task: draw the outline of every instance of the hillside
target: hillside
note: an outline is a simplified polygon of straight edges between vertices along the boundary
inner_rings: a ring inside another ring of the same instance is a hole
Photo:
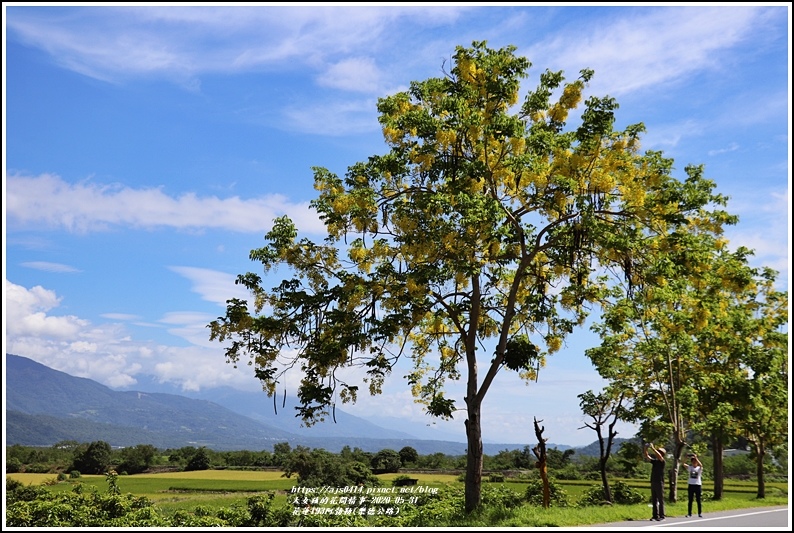
[[[49,446],[64,440],[90,441],[103,440],[114,446],[149,444],[162,448],[189,446],[203,446],[221,450],[244,449],[254,450],[269,449],[277,442],[288,442],[293,446],[300,445],[337,452],[345,446],[355,447],[374,452],[386,448],[398,449],[410,445],[423,454],[439,452],[452,455],[465,454],[465,443],[414,439],[407,433],[385,429],[337,410],[338,425],[327,424],[331,434],[310,433],[303,428],[304,434],[292,432],[235,412],[214,402],[172,394],[136,391],[115,391],[90,379],[74,377],[21,356],[6,354],[4,369],[6,376],[6,444]],[[284,412],[283,423],[293,423],[294,418]]]
[[[150,444],[159,448],[176,448],[186,446],[203,446],[219,450],[271,450],[275,443],[283,442],[336,452],[347,446],[373,452],[388,448],[397,450],[409,445],[422,454],[443,453],[449,455],[464,455],[466,443],[439,439],[419,439],[392,424],[393,429],[388,429],[336,409],[337,424],[329,423],[303,429],[290,412],[290,404],[277,403],[278,415],[266,395],[220,389],[206,393],[213,401],[159,392],[115,391],[93,380],[71,376],[21,356],[6,354],[4,370],[6,377],[6,444],[49,446],[64,440],[90,441],[103,440],[114,446]],[[520,449],[535,442],[522,444],[483,443],[485,454],[493,455],[503,450]],[[575,451],[580,455],[598,455],[597,443]],[[547,446],[565,450],[572,447],[548,442]]]

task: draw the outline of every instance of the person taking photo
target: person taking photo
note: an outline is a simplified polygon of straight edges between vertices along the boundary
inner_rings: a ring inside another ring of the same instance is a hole
[[[687,518],[692,516],[693,499],[697,501],[697,506],[698,516],[702,518],[702,476],[703,466],[696,454],[690,454],[690,464],[686,465],[688,472],[688,511]]]
[[[647,443],[643,449],[644,458],[651,463],[651,491],[652,517],[650,520],[660,521],[665,519],[664,496],[664,475],[666,449],[662,447],[656,449],[652,443]],[[653,454],[649,455],[649,449]]]

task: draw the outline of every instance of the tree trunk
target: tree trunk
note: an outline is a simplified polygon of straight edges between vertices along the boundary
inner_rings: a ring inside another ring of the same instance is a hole
[[[671,503],[677,503],[677,491],[678,469],[681,455],[686,443],[678,439],[674,446],[672,461],[672,465],[669,470],[669,496],[668,501]]]
[[[538,445],[532,450],[538,460],[537,465],[540,471],[540,474],[543,486],[543,508],[549,508],[550,504],[550,490],[547,469],[547,457],[545,443],[546,439],[542,437],[543,428],[539,426],[537,419],[535,419],[534,422],[535,433],[538,440]]]
[[[606,469],[607,458],[601,458],[599,462],[601,477],[604,493],[605,502],[614,503],[612,498],[611,489],[608,481]]]
[[[765,488],[764,469],[765,447],[763,439],[759,439],[755,445],[756,449],[756,462],[757,492],[757,499],[765,499]]]
[[[481,500],[481,483],[483,460],[483,452],[481,426],[481,405],[477,400],[475,395],[467,396],[468,418],[465,423],[467,439],[467,457],[465,491],[465,512],[469,514],[480,506]]]
[[[723,495],[724,479],[724,463],[723,459],[724,447],[722,440],[718,435],[712,438],[713,462],[713,466],[714,500],[721,500]]]

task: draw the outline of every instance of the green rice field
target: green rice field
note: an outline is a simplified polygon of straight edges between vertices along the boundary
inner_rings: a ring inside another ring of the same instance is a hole
[[[121,492],[147,497],[166,514],[181,510],[191,511],[198,506],[211,509],[244,505],[249,497],[266,492],[276,492],[275,505],[286,504],[292,488],[296,486],[296,480],[284,477],[279,471],[206,470],[202,471],[123,475],[116,478]],[[524,525],[546,520],[549,525],[570,526],[647,518],[648,510],[646,503],[608,508],[591,507],[583,508],[564,508],[540,510],[529,505],[523,506],[504,517],[502,525]],[[704,501],[704,509],[712,511],[788,504],[788,487],[786,483],[766,483],[766,498],[760,501],[755,497],[757,489],[756,482],[726,480],[724,487],[724,498],[719,501]],[[77,482],[105,491],[108,486],[104,475],[84,475],[77,479],[58,482],[55,475],[14,473],[6,475],[25,484],[45,485],[52,491],[71,491]],[[411,474],[417,481],[418,487],[463,487],[455,474]],[[559,480],[554,481],[565,490],[571,502],[575,502],[591,487],[599,485],[598,481],[572,481]],[[686,487],[683,483],[679,488],[679,502],[666,504],[668,516],[683,516],[686,512]],[[528,481],[509,479],[503,483],[492,483],[484,480],[482,485],[500,485],[515,492],[517,498],[521,498],[526,490]],[[622,480],[643,493],[649,494],[648,482],[644,480]],[[382,487],[391,487],[393,479],[401,474],[380,474]],[[704,491],[714,490],[708,483],[704,483]]]

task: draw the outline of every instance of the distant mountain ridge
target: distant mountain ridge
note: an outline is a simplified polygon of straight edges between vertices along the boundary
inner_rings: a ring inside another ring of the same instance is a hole
[[[270,449],[279,441],[337,452],[345,446],[358,447],[366,451],[378,451],[385,448],[399,449],[411,445],[420,453],[440,452],[455,455],[465,453],[465,443],[419,440],[406,433],[386,429],[338,410],[336,414],[338,424],[322,424],[335,434],[325,435],[311,434],[302,427],[303,435],[240,414],[211,401],[164,393],[135,391],[115,391],[90,379],[75,377],[18,355],[6,354],[4,369],[6,376],[6,444],[46,446],[64,440],[92,441],[103,440],[114,446],[130,446],[138,444],[151,444],[159,448],[170,448],[186,446],[205,446],[215,449]],[[283,424],[294,424],[295,418],[284,413]],[[348,434],[339,437],[340,427],[347,427]],[[219,391],[228,395],[230,391]]]
[[[251,400],[250,393],[239,393],[230,389],[220,389],[207,393],[214,401],[158,392],[116,391],[90,379],[74,377],[18,355],[6,354],[4,369],[6,376],[6,445],[49,446],[64,440],[90,441],[103,440],[114,446],[149,444],[162,449],[189,446],[203,446],[219,450],[270,450],[275,443],[284,442],[337,452],[345,446],[375,452],[385,448],[398,450],[409,445],[421,454],[440,453],[451,455],[465,455],[466,443],[443,440],[419,439],[403,431],[388,429],[336,409],[337,424],[328,423],[309,428],[299,428],[299,421],[287,413],[291,410],[289,401],[281,417],[282,403],[278,401],[279,417],[272,412],[272,400],[263,393],[255,398],[263,404],[249,405],[250,417],[218,404],[237,405]],[[484,443],[484,452],[490,456],[506,449],[521,449],[525,445]],[[564,451],[572,446],[546,444]]]

